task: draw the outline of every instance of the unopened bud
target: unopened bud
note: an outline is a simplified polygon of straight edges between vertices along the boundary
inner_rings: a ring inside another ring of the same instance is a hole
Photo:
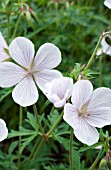
[[[109,159],[107,164],[109,169],[111,169],[111,159]]]
[[[108,159],[104,158],[100,161],[99,166],[99,170],[101,170],[103,167],[107,166],[107,160]]]
[[[31,18],[31,15],[29,11],[26,11],[26,17],[28,22],[30,22]]]

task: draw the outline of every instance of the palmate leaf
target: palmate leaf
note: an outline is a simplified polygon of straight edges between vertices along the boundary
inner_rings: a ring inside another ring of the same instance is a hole
[[[25,141],[22,143],[21,149],[20,147],[20,153],[22,153],[22,152],[27,145],[36,137],[36,135],[32,135],[28,137],[27,137],[21,141]]]
[[[20,136],[24,136],[37,135],[37,132],[33,130],[29,130],[22,127],[20,127],[20,131],[10,130],[12,131],[8,134],[8,138],[10,138]]]
[[[55,165],[50,165],[46,166],[46,165],[43,166],[44,170],[68,170],[68,166],[67,168],[66,165],[62,164],[58,165],[54,164]]]
[[[36,120],[36,119],[32,113],[28,112],[27,113],[27,117],[26,122],[27,122],[34,128],[32,129],[38,130],[38,126]]]
[[[96,149],[96,147],[101,146],[104,144],[101,142],[99,142],[95,144],[90,146],[84,145],[84,147],[81,147],[79,150],[79,152],[83,152],[90,149]]]

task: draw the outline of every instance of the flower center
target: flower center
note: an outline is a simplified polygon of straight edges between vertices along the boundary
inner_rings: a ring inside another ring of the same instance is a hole
[[[33,71],[28,71],[27,73],[27,77],[29,77],[33,76]]]
[[[86,103],[87,104],[83,104],[82,106],[78,111],[78,115],[84,117],[88,116],[89,114],[87,111],[88,104]]]
[[[38,72],[34,70],[27,70],[27,72],[26,76],[28,77],[32,77],[34,73]]]

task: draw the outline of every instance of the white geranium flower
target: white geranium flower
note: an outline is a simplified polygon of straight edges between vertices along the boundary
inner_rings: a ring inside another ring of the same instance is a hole
[[[8,49],[8,47],[4,38],[3,37],[1,31],[0,34],[0,63],[5,60],[11,57],[9,57],[9,56],[4,49],[4,48]]]
[[[104,3],[104,5],[110,9],[111,9],[111,0],[105,0]]]
[[[4,120],[0,119],[0,142],[7,138],[8,134],[8,130],[6,126],[6,124]]]
[[[107,39],[111,40],[109,39],[111,39],[111,36],[108,35],[104,37],[103,38],[101,42],[102,49],[103,53],[107,54],[107,55],[111,56],[111,45],[108,44],[106,40]]]
[[[12,42],[9,47],[9,53],[12,58],[16,63],[15,64],[11,62],[4,62],[0,64],[0,86],[4,88],[11,87],[15,85],[16,85],[12,93],[12,96],[15,102],[24,107],[29,106],[33,104],[37,101],[38,97],[38,92],[36,87],[36,83],[43,92],[45,89],[45,85],[46,83],[51,81],[54,79],[62,76],[60,72],[53,69],[54,68],[61,62],[61,53],[59,49],[54,45],[50,43],[46,43],[41,46],[38,51],[34,59],[34,46],[32,42],[26,38],[22,37],[16,37]],[[19,64],[17,66],[16,62],[17,63]]]
[[[64,114],[63,119],[74,129],[74,133],[78,140],[79,140],[83,143],[87,144],[88,145],[92,145],[98,141],[99,139],[99,134],[96,128],[95,127],[101,128],[105,126],[106,125],[110,125],[111,123],[111,90],[108,88],[102,87],[97,89],[93,91],[93,87],[90,81],[86,80],[80,80],[74,84],[72,96],[71,100],[72,104],[69,103],[65,104],[64,110]]]
[[[73,88],[73,79],[66,77],[60,77],[62,78],[55,79],[51,82],[46,84],[46,95],[50,102],[52,102],[56,108],[59,108],[65,105],[66,101],[69,99],[72,94]]]

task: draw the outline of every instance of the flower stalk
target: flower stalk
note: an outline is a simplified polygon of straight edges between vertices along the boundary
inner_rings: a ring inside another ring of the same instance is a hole
[[[33,157],[33,159],[37,156],[41,148],[45,142],[47,138],[48,139],[49,138],[51,134],[56,128],[62,119],[64,113],[63,110],[61,114],[55,123],[49,131],[49,132],[46,133],[43,137],[35,153]]]
[[[97,52],[97,51],[102,39],[103,39],[104,35],[105,37],[106,35],[111,33],[111,31],[103,33],[102,33],[95,48],[93,53],[92,54],[92,55],[87,64],[85,68],[86,71],[91,65]]]
[[[19,136],[19,140],[18,153],[18,170],[20,169],[20,150],[21,144],[22,136]],[[22,125],[22,121],[23,109],[21,105],[20,107],[20,112],[19,125],[19,129]]]
[[[97,156],[95,160],[89,169],[89,170],[93,170],[97,164],[99,160],[103,154],[104,152],[104,148],[102,148]]]
[[[43,136],[44,135],[44,131],[41,124],[39,120],[39,118],[37,108],[35,103],[33,106],[33,110],[38,124],[41,132],[42,132]]]
[[[73,159],[71,158],[73,158],[72,154],[73,156],[73,144],[72,146],[73,140],[73,128],[71,126],[70,137],[70,145],[69,152],[70,166],[70,170],[73,170]]]

